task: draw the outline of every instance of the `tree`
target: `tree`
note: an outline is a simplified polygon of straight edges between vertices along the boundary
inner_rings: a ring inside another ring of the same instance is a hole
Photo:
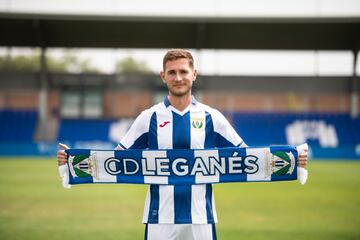
[[[84,60],[79,59],[74,51],[66,51],[63,57],[58,59],[48,55],[46,57],[46,63],[48,72],[71,73],[77,73],[81,72],[86,73],[101,73],[101,71],[91,65],[88,59]],[[28,55],[23,55],[11,56],[12,55],[5,56],[0,56],[0,70],[21,71],[33,72],[40,71],[41,66],[40,61],[40,51],[36,51],[35,53]]]
[[[0,57],[0,70],[4,70],[23,71],[39,71],[40,67],[40,58],[39,54],[34,54],[32,55],[28,55],[10,56]]]
[[[145,61],[139,61],[134,59],[134,58],[130,56],[123,59],[121,60],[116,63],[115,72],[118,73],[150,73],[152,72],[148,66],[147,65]]]

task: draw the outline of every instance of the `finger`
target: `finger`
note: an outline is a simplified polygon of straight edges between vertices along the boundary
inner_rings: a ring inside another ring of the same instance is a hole
[[[307,160],[300,160],[299,158],[298,165],[300,167],[305,167],[307,164]]]
[[[57,157],[60,158],[58,157],[66,158],[67,157],[67,153],[63,150],[59,150],[57,153]]]
[[[59,161],[67,161],[67,157],[65,156],[58,156],[57,159]]]
[[[59,166],[64,165],[68,162],[67,161],[66,159],[58,159],[57,163],[58,163]]]
[[[68,162],[67,161],[66,159],[64,160],[58,160],[58,164],[59,166],[64,165]]]
[[[68,155],[65,151],[65,149],[69,149],[69,147],[67,145],[59,143],[59,149],[62,149],[57,151],[57,160],[58,166],[61,166],[66,164],[67,163],[67,159]]]
[[[58,150],[58,152],[57,153],[61,155],[66,155],[68,154],[64,151],[66,150]]]
[[[304,164],[299,164],[298,167],[306,168],[305,167],[307,166]]]
[[[65,150],[70,148],[65,144],[59,143],[58,145],[59,149],[64,149]]]

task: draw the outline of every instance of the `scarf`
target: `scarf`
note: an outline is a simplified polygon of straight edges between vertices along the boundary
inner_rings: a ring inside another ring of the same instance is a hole
[[[306,183],[307,170],[296,165],[299,153],[308,148],[307,143],[299,146],[279,146],[261,147],[200,149],[147,150],[107,150],[73,149],[65,150],[68,155],[68,163],[59,167],[60,173],[63,180],[63,186],[68,189],[71,185],[97,183],[150,184],[181,185],[206,184],[238,182],[258,182],[289,181],[299,179],[302,184]]]

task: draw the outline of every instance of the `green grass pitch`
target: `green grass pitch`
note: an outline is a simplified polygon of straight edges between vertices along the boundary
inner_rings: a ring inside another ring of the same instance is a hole
[[[136,185],[88,185],[76,186],[69,190],[62,188],[58,174],[55,159],[8,159],[2,158],[0,162],[0,240],[33,239],[39,240],[74,239],[78,240],[135,239],[143,239],[144,227],[141,223],[144,201],[147,187]],[[310,173],[308,183],[303,186],[296,182],[258,183],[247,183],[214,185],[219,222],[217,226],[218,239],[224,240],[241,239],[251,240],[260,239],[272,240],[323,239],[360,239],[360,161],[312,161],[309,166]]]

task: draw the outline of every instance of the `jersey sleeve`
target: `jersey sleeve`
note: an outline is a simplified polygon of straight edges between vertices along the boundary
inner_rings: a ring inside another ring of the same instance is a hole
[[[216,141],[216,147],[247,147],[246,143],[243,140],[228,121],[223,114],[216,110],[214,110],[214,130],[216,133],[216,138],[215,143]]]
[[[144,149],[148,148],[148,135],[150,120],[149,122],[149,117],[150,115],[149,110],[145,110],[137,117],[132,125],[120,142],[119,145],[122,149]]]

